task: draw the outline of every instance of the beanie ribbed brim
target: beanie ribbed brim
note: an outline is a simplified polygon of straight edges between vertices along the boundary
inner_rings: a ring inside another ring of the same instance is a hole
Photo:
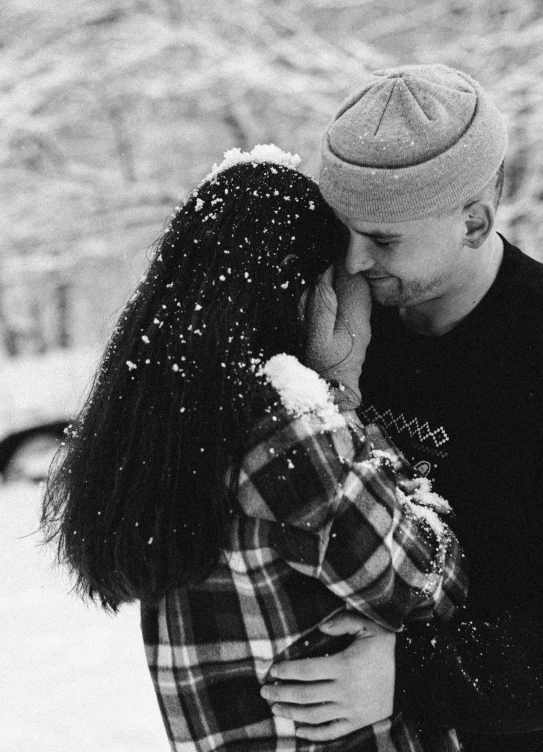
[[[364,150],[363,142],[353,147],[360,150],[361,158],[355,163],[334,150],[330,133],[342,126],[341,116],[350,105],[344,105],[325,133],[322,145],[322,162],[319,181],[320,189],[325,200],[335,209],[350,217],[369,222],[395,222],[421,218],[460,205],[476,195],[491,181],[503,160],[507,146],[507,133],[504,119],[481,86],[467,75],[454,71],[472,87],[476,95],[476,103],[471,120],[452,145],[448,145],[443,152],[421,162],[398,167],[367,165],[363,164]],[[363,106],[363,99],[354,95],[350,101],[358,106]],[[361,137],[353,132],[352,141]],[[399,148],[397,143],[391,143],[391,148]]]

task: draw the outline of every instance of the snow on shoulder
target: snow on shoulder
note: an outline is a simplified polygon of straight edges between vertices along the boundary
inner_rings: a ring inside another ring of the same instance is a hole
[[[279,354],[270,358],[257,372],[257,376],[263,376],[278,393],[282,403],[288,413],[296,417],[304,415],[312,415],[318,418],[322,424],[322,431],[344,426],[344,421],[337,407],[333,402],[328,385],[316,372],[300,363],[296,357],[285,354]]]
[[[289,152],[285,152],[273,144],[257,144],[250,153],[243,151],[239,148],[233,148],[225,152],[223,161],[219,164],[214,164],[212,170],[206,177],[203,182],[211,181],[221,172],[236,164],[250,162],[255,164],[262,163],[271,163],[280,165],[296,171],[302,159],[297,154],[293,155]]]

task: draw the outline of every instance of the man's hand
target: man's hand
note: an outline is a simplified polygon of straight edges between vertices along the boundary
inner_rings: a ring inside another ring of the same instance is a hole
[[[326,741],[335,739],[389,717],[392,713],[394,689],[395,665],[394,661],[395,635],[354,612],[344,611],[320,626],[321,631],[331,635],[354,634],[358,636],[345,651],[329,657],[300,660],[275,664],[270,671],[270,677],[294,683],[267,684],[261,691],[262,696],[271,703],[273,714],[297,721],[297,736],[313,741]]]
[[[359,391],[358,382],[371,334],[369,320],[371,309],[371,300],[368,283],[361,275],[349,275],[342,266],[328,268],[315,286],[305,292],[301,301],[301,311],[307,333],[307,340],[305,364],[319,373],[323,378],[337,380],[346,387],[348,393],[353,393],[353,402],[359,401]]]

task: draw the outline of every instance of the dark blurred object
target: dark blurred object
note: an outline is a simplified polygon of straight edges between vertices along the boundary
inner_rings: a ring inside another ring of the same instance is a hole
[[[84,394],[90,385],[99,354],[96,350],[88,348],[75,349],[56,349],[40,355],[0,359],[0,475],[5,481],[25,479],[40,482],[46,477],[49,465],[62,440],[64,431],[83,400]]]
[[[36,427],[12,434],[0,442],[0,473],[5,481],[20,480],[28,480],[39,482],[45,480],[51,462],[62,440],[68,422],[56,422]]]

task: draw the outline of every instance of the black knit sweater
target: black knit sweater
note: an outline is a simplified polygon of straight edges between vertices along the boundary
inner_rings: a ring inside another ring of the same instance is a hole
[[[504,258],[493,286],[472,313],[448,333],[435,338],[407,331],[396,309],[375,305],[372,314],[372,337],[361,379],[363,422],[379,421],[414,465],[433,480],[434,490],[448,499],[456,515],[452,524],[468,558],[470,585],[467,608],[450,623],[413,626],[397,637],[395,708],[411,715],[430,738],[432,728],[455,728],[467,752],[533,750],[543,744],[543,266],[504,240]]]

